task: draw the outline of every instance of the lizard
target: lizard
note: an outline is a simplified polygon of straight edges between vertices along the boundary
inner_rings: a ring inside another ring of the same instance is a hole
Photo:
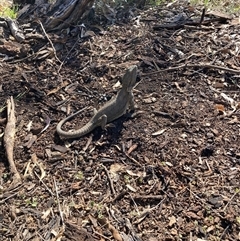
[[[134,103],[132,90],[136,84],[137,70],[137,65],[133,65],[128,68],[123,76],[122,81],[122,87],[117,94],[117,95],[104,104],[98,111],[94,108],[94,114],[92,118],[82,128],[71,131],[66,131],[62,130],[62,125],[82,111],[80,110],[65,118],[60,121],[57,125],[56,130],[59,136],[67,139],[78,138],[85,135],[89,133],[97,127],[102,127],[100,128],[105,129],[106,124],[113,121],[117,119],[126,113],[127,109],[134,110]]]

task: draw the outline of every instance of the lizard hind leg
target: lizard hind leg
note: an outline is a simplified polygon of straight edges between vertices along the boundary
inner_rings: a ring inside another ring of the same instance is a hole
[[[93,108],[93,114],[96,115],[97,113],[97,109],[95,108]]]
[[[102,129],[106,129],[107,119],[107,115],[103,114],[105,115],[102,115],[99,119],[101,126]]]

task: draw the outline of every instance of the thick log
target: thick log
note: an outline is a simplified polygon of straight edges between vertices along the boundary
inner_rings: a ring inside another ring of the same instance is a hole
[[[45,23],[44,25],[47,31],[48,30],[49,31],[62,29],[68,27],[72,25],[76,25],[81,19],[83,15],[84,14],[90,10],[93,5],[94,1],[95,0],[57,0],[55,4],[53,5],[52,10],[48,13],[49,17]]]

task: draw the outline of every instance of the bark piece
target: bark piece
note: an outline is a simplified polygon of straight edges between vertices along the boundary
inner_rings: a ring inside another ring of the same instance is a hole
[[[22,30],[19,27],[17,22],[16,21],[9,18],[6,19],[6,20],[11,31],[11,33],[17,41],[21,43],[22,42],[25,40],[25,37]]]
[[[16,123],[15,125],[16,120],[14,112],[15,111],[15,107],[13,98],[11,95],[10,101],[8,98],[7,103],[7,113],[8,121],[5,130],[4,139],[4,143],[6,151],[8,162],[9,162],[10,170],[13,175],[13,186],[14,186],[18,185],[21,181],[21,178],[19,172],[18,172],[14,162],[13,154],[14,144],[14,138],[16,129],[15,128]]]

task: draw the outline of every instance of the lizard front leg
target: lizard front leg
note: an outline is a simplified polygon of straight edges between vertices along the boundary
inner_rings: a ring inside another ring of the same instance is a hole
[[[135,109],[134,104],[134,97],[132,92],[129,96],[129,101],[128,106],[129,104],[129,110],[132,111]]]

